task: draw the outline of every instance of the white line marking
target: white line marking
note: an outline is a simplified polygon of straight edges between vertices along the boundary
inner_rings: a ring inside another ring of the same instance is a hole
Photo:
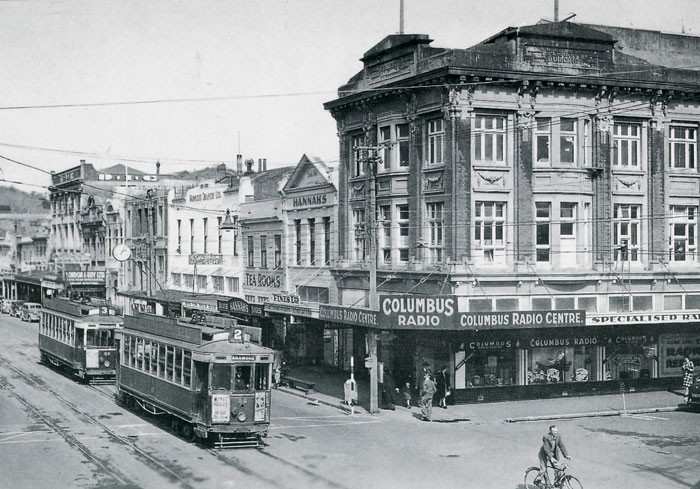
[[[310,416],[288,417],[274,417],[275,420],[285,419],[292,420],[313,419],[334,418],[346,418],[350,417],[350,413],[343,415],[338,415],[316,416]]]
[[[637,414],[633,414],[631,415],[627,415],[627,417],[631,418],[649,420],[651,421],[656,420],[667,420],[668,418],[661,417],[648,415]]]
[[[361,424],[368,424],[381,423],[381,421],[375,421],[350,422],[340,423],[332,423],[309,425],[300,425],[278,426],[270,426],[269,430],[278,429],[303,428],[323,427],[334,426],[356,425]]]

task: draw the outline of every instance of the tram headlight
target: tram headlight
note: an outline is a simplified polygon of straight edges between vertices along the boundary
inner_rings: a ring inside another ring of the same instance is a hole
[[[247,418],[246,414],[244,412],[240,412],[237,416],[238,421],[241,422],[245,422]]]
[[[109,360],[104,360],[103,364],[105,368],[109,368],[111,364],[110,364]]]

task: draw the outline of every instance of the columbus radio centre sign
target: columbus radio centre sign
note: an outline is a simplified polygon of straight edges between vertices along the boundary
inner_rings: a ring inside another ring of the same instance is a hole
[[[399,296],[380,296],[380,311],[382,326],[393,329],[429,329],[452,330],[488,330],[514,328],[582,327],[586,324],[585,310],[525,311],[463,312],[458,311],[458,302],[456,296]]]

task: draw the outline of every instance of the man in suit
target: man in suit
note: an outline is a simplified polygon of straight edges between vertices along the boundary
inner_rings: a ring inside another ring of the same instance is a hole
[[[563,468],[563,466],[560,462],[560,455],[563,455],[567,460],[571,459],[564,443],[555,425],[551,425],[547,434],[542,437],[542,445],[539,451],[538,456],[540,463],[540,477],[543,476],[548,486],[550,481],[547,469],[549,462],[555,469],[555,480],[556,478],[556,470]]]

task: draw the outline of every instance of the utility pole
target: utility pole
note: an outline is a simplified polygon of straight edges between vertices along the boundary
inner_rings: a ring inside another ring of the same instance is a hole
[[[369,250],[369,308],[374,311],[379,311],[377,289],[377,245],[375,224],[376,210],[376,170],[380,160],[377,154],[381,146],[360,146],[355,149],[362,151],[365,165],[365,184],[369,191],[369,198],[366,204],[366,222],[365,237]],[[378,389],[377,329],[369,328],[367,332],[368,338],[368,357],[365,365],[370,371],[370,413],[379,413]]]

